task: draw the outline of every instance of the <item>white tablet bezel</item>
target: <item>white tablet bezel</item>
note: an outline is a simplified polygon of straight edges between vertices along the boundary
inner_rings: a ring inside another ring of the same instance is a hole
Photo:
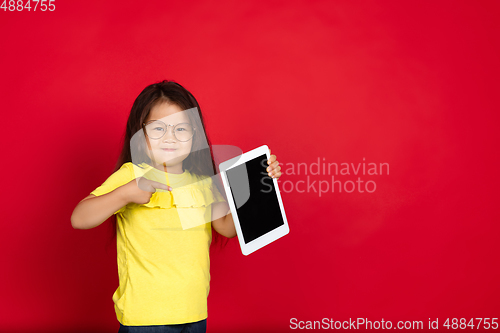
[[[229,170],[239,165],[265,154],[269,160],[270,156],[270,151],[267,145],[263,145],[241,155],[219,164],[219,169],[233,219],[239,242],[243,255],[248,255],[282,237],[289,233],[289,227],[285,213],[277,180],[276,178],[272,179],[274,188],[276,192],[284,224],[281,226],[255,239],[247,244],[245,244],[237,212],[230,187],[227,179],[226,170]]]

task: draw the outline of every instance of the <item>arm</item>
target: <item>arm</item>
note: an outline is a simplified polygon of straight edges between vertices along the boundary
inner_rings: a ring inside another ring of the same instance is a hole
[[[232,215],[229,211],[229,205],[225,202],[219,202],[212,205],[212,225],[214,229],[220,234],[228,238],[232,238],[236,236],[236,232]]]
[[[156,189],[171,190],[170,186],[140,177],[138,181],[135,179],[105,194],[97,196],[91,194],[80,202],[75,208],[71,217],[71,223],[74,229],[90,229],[96,227],[101,224],[117,211],[129,203],[144,204],[148,203]]]
[[[118,188],[106,194],[100,196],[96,196],[92,194],[80,201],[73,211],[71,218],[71,223],[74,229],[90,229],[100,225],[121,208],[127,204],[125,197],[123,194],[123,187],[118,187]]]

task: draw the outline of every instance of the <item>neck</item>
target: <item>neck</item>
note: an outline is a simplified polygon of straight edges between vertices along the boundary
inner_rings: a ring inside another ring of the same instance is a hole
[[[172,166],[166,166],[164,162],[163,164],[155,164],[154,167],[159,170],[162,171],[172,174],[182,174],[184,171],[182,167],[182,163]]]

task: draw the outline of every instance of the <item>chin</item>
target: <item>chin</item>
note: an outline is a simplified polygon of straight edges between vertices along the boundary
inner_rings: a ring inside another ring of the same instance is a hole
[[[167,159],[158,159],[154,161],[158,164],[165,165],[169,167],[175,166],[181,163],[182,163],[185,158],[186,157],[182,156],[179,157]]]
[[[164,164],[167,166],[172,166],[176,165],[180,163],[188,157],[189,153],[176,153],[175,155],[165,156],[165,152],[161,151],[157,152],[153,154],[155,158],[154,161],[158,164]]]

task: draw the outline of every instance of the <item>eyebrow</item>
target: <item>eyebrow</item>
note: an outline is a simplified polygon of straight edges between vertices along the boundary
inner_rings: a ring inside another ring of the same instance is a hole
[[[164,122],[160,119],[151,119],[147,121],[144,122],[147,123],[152,121],[156,121],[158,120]],[[191,124],[189,120],[186,122],[180,122],[174,125],[177,125],[182,123],[186,123]],[[169,125],[168,123],[167,125]]]

